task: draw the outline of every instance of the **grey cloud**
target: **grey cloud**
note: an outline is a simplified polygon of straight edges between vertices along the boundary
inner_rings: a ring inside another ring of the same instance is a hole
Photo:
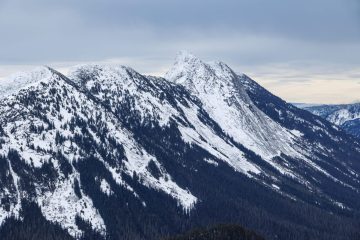
[[[50,64],[56,62],[102,61],[108,59],[128,59],[128,64],[142,72],[156,71],[160,72],[169,67],[176,52],[182,49],[190,50],[206,60],[221,60],[227,62],[238,71],[253,71],[264,66],[270,66],[267,71],[273,71],[285,64],[284,70],[290,71],[295,69],[307,76],[314,74],[314,68],[323,73],[332,74],[331,71],[355,68],[360,65],[360,4],[358,0],[271,0],[226,0],[222,1],[208,0],[184,0],[180,1],[170,0],[89,0],[85,1],[63,0],[0,0],[0,63],[4,66],[10,64]],[[291,76],[285,79],[295,79],[289,72],[283,76]]]
[[[178,1],[157,0],[153,1],[137,0],[133,1],[97,0],[79,1],[65,0],[61,1],[49,0],[2,0],[0,7],[0,28],[2,32],[0,54],[0,63],[18,63],[81,60],[93,60],[123,56],[131,57],[158,56],[164,60],[178,50],[185,48],[205,56],[237,60],[242,56],[249,63],[256,63],[275,61],[290,61],[309,58],[330,59],[338,59],[345,62],[356,62],[352,53],[359,50],[360,35],[359,16],[359,3],[355,0],[339,1],[335,0],[299,1],[277,0],[272,1],[262,0],[193,1],[188,0]]]

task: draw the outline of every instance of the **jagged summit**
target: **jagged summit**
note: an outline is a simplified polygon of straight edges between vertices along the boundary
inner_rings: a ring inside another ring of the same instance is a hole
[[[176,55],[174,65],[179,65],[177,66],[186,65],[196,67],[200,64],[210,65],[213,66],[217,66],[224,69],[231,70],[226,63],[225,63],[221,61],[215,61],[205,62],[191,52],[184,50],[180,50]],[[172,70],[168,71],[171,72],[171,71]]]
[[[204,80],[205,81],[211,80],[215,80],[216,76],[231,78],[233,73],[233,71],[225,64],[221,62],[214,62],[206,63],[201,60],[193,54],[186,51],[182,51],[177,54],[174,64],[171,69],[165,74],[165,78],[171,80],[177,79],[176,80],[177,83],[186,83],[186,79],[189,82],[186,84],[190,84],[191,80],[198,81]],[[189,79],[196,74],[198,77],[202,74],[202,79]]]
[[[175,63],[180,64],[186,62],[190,63],[191,62],[195,62],[202,61],[192,53],[188,51],[184,50],[180,50],[176,55],[175,59]]]

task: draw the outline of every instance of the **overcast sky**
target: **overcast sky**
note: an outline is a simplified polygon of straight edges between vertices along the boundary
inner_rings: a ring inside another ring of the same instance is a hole
[[[177,51],[188,50],[205,60],[221,60],[227,63],[236,71],[246,73],[276,94],[289,101],[296,102],[339,103],[360,101],[360,0],[205,0],[199,1],[191,0],[35,0],[0,0],[0,79],[14,72],[45,64],[66,71],[70,65],[86,62],[107,62],[128,65],[142,73],[161,75],[169,69]]]

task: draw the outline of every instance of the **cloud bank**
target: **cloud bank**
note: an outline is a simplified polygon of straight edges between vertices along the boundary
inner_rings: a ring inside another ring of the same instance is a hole
[[[177,51],[184,49],[191,51],[205,60],[221,60],[226,62],[239,72],[246,72],[276,93],[290,101],[313,102],[345,102],[358,100],[358,90],[360,59],[360,5],[358,0],[306,0],[300,1],[278,0],[255,0],[193,1],[157,0],[152,1],[140,0],[90,0],[84,1],[62,0],[0,0],[0,78],[16,70],[30,68],[27,66],[47,64],[65,69],[71,65],[84,62],[115,62],[128,65],[143,73],[162,74],[169,68]],[[325,87],[321,93],[314,90],[333,84],[336,91],[332,92]],[[351,86],[345,96],[341,97],[347,87]]]

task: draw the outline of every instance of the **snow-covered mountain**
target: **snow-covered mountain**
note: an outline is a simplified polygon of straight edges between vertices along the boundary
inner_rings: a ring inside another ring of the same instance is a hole
[[[316,115],[320,116],[329,121],[339,126],[347,132],[357,137],[360,137],[360,103],[356,103],[352,104],[330,105],[323,105],[306,107],[302,108]]]
[[[282,128],[281,125],[271,119],[254,105],[239,82],[238,77],[226,64],[220,62],[208,63],[204,63],[193,55],[182,51],[177,57],[176,61],[172,69],[164,77],[178,84],[185,86],[189,91],[200,99],[209,115],[219,124],[226,134],[230,135],[234,140],[242,144],[247,148],[255,152],[265,159],[270,160],[281,153],[295,157],[302,157],[301,150],[296,148],[295,142],[300,136],[296,134],[296,130]]]
[[[44,220],[60,225],[71,237],[78,238],[90,231],[111,239],[154,239],[195,226],[224,222],[235,222],[256,230],[270,238],[285,238],[297,232],[295,239],[340,237],[339,233],[346,239],[356,231],[357,220],[351,217],[360,211],[359,191],[360,143],[323,119],[293,106],[274,96],[245,75],[238,75],[224,63],[205,63],[191,54],[182,52],[177,57],[174,65],[164,78],[145,76],[128,67],[104,65],[78,65],[66,76],[53,69],[45,67],[13,77],[0,84],[0,187],[0,222],[6,224],[8,218],[25,218],[24,202],[37,203]]]

